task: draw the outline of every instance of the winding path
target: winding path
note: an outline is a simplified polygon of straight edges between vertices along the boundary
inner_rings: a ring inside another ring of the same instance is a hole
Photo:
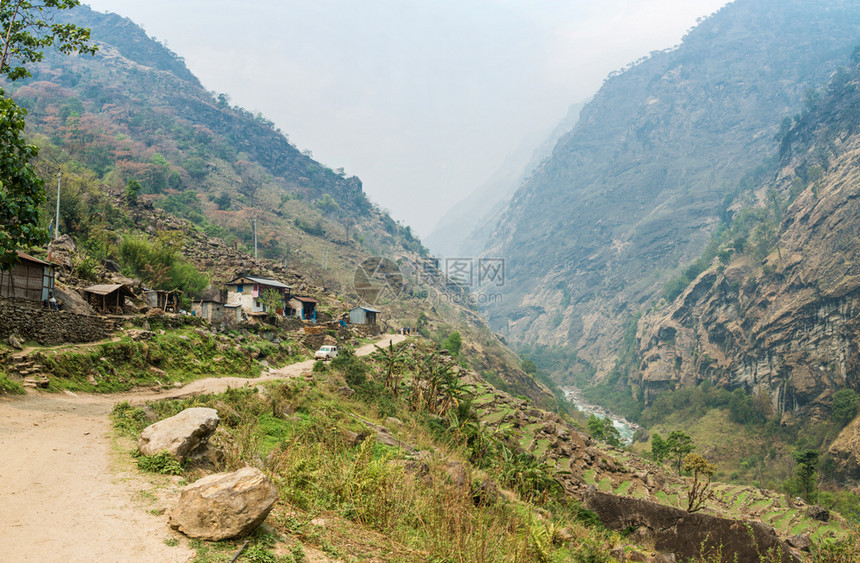
[[[178,536],[166,526],[166,517],[158,511],[170,504],[177,495],[176,487],[163,487],[163,480],[141,475],[115,443],[108,416],[114,404],[125,399],[137,404],[154,399],[182,397],[200,393],[218,393],[230,387],[254,385],[261,381],[292,378],[312,369],[314,361],[309,360],[270,371],[260,377],[251,379],[234,377],[197,380],[181,388],[160,392],[145,391],[108,395],[30,392],[24,397],[0,398],[0,560],[4,563],[33,562],[118,562],[186,562],[195,555],[183,542],[171,547]],[[405,336],[384,336],[376,345],[401,342]],[[374,351],[374,343],[356,349],[356,355],[367,355]]]

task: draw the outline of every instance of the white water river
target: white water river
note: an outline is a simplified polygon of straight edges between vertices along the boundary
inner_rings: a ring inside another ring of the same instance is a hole
[[[619,432],[622,442],[626,445],[631,444],[634,432],[640,427],[636,424],[627,420],[623,417],[610,412],[602,407],[585,402],[578,387],[561,387],[567,401],[574,405],[576,409],[588,415],[594,414],[602,418],[609,418],[612,422],[614,426]]]

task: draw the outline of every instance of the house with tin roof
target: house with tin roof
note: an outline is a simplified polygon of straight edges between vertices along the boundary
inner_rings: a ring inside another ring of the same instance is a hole
[[[368,306],[360,306],[352,309],[349,313],[350,323],[358,325],[375,325],[377,320],[377,315],[382,311]]]
[[[227,305],[239,305],[246,315],[259,315],[268,314],[266,300],[262,298],[267,291],[273,291],[281,298],[274,314],[284,315],[291,297],[291,287],[279,281],[256,276],[240,275],[226,284],[227,290]]]

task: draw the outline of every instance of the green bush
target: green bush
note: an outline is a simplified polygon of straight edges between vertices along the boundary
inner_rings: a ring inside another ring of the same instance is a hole
[[[834,393],[832,412],[833,419],[842,426],[846,425],[854,419],[858,411],[858,404],[860,401],[856,392],[851,389],[843,389]]]
[[[140,455],[137,459],[137,467],[143,471],[161,474],[170,475],[181,475],[184,471],[181,464],[167,452],[160,452],[152,456]]]
[[[457,356],[461,350],[462,344],[462,339],[460,333],[455,331],[450,334],[447,339],[442,342],[441,346],[449,351],[452,356]]]
[[[132,407],[127,400],[115,405],[110,415],[115,429],[122,435],[130,437],[137,437],[142,430],[149,424],[143,409]]]
[[[140,237],[125,237],[119,249],[121,266],[126,273],[140,278],[154,288],[167,290],[180,289],[187,296],[194,296],[209,284],[208,277],[198,271],[194,265],[182,258],[179,252],[182,242],[166,235],[151,241]]]

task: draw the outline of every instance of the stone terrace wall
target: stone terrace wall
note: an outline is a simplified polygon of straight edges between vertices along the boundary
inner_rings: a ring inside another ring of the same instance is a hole
[[[107,338],[114,328],[114,324],[104,318],[84,315],[63,311],[53,311],[42,308],[41,303],[10,299],[0,299],[0,339],[5,339],[13,335],[25,341],[30,340],[45,345],[68,343],[91,342]]]

